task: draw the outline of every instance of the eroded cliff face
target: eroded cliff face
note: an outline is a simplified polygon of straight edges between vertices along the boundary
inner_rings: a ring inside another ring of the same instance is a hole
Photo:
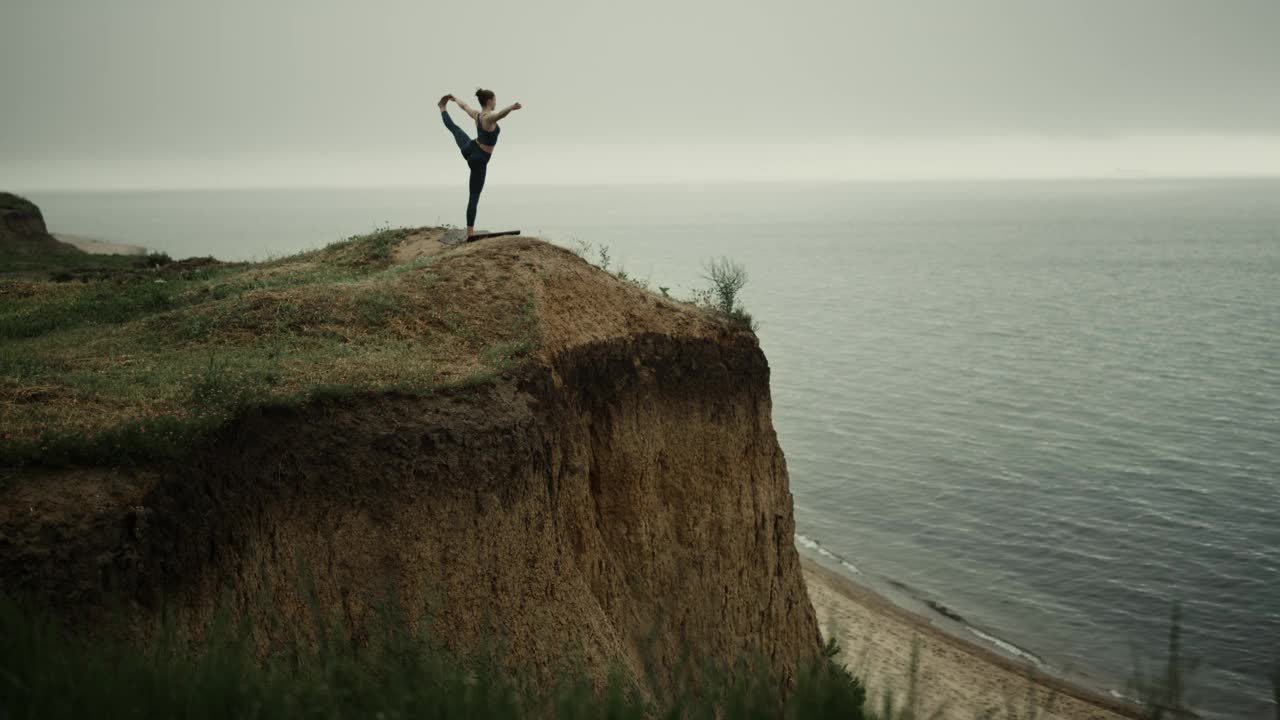
[[[492,384],[448,390],[426,398],[386,395],[322,402],[300,409],[275,408],[241,419],[182,464],[131,470],[75,469],[24,480],[0,495],[0,574],[5,588],[39,592],[73,616],[94,615],[108,585],[124,590],[142,620],[165,602],[196,630],[206,621],[221,596],[252,620],[262,642],[310,620],[296,583],[300,567],[310,576],[321,604],[360,628],[389,588],[415,618],[431,617],[431,631],[457,648],[473,647],[491,622],[514,661],[541,673],[580,653],[599,672],[613,659],[641,680],[647,654],[660,684],[669,678],[683,650],[724,662],[758,649],[783,673],[819,650],[819,635],[794,548],[792,505],[784,459],[770,421],[769,368],[753,334],[703,321],[690,310],[670,307],[555,251],[551,262],[536,262],[549,251],[523,242],[493,250],[467,249],[454,269],[484,274],[530,265],[545,339],[536,357]],[[575,323],[559,317],[568,304],[581,307]],[[477,277],[454,273],[462,287]]]

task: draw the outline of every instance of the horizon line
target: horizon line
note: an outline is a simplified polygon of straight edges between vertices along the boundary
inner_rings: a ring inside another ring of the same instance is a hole
[[[503,183],[507,187],[529,188],[548,187],[577,188],[616,187],[716,187],[750,185],[900,185],[923,184],[1048,183],[1140,182],[1147,181],[1176,182],[1209,181],[1230,182],[1237,181],[1280,181],[1280,173],[1245,175],[1149,175],[1145,174],[1058,176],[1012,176],[865,178],[795,178],[773,179],[754,178],[709,180],[682,180],[590,181],[513,182]],[[408,190],[454,188],[457,182],[426,182],[422,183],[356,184],[306,184],[179,186],[158,186],[34,187],[21,189],[17,193],[51,193],[220,192],[311,190]]]

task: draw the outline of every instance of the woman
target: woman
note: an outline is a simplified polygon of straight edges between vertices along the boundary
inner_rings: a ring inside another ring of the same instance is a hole
[[[466,216],[467,226],[467,241],[473,236],[478,199],[484,184],[489,160],[493,152],[500,129],[496,123],[511,112],[522,108],[521,103],[515,103],[500,111],[495,111],[496,102],[494,92],[477,88],[476,96],[481,105],[480,111],[471,108],[451,94],[442,97],[438,105],[445,125],[450,131],[470,168],[469,197]],[[447,102],[452,99],[461,109],[476,120],[477,138],[473,140],[463,131],[454,124],[447,110]]]

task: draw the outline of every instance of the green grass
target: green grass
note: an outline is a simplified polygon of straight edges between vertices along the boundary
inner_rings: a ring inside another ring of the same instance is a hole
[[[864,693],[856,680],[832,659],[834,651],[797,666],[793,688],[744,659],[730,668],[688,662],[670,685],[650,698],[614,665],[603,684],[592,681],[580,662],[564,661],[550,682],[509,668],[495,642],[485,642],[472,653],[452,653],[423,630],[416,630],[394,603],[386,603],[363,632],[355,633],[342,622],[313,609],[314,625],[264,656],[256,652],[251,627],[232,622],[233,613],[223,609],[198,643],[164,620],[157,622],[148,644],[123,643],[113,627],[95,627],[93,638],[65,631],[38,606],[0,597],[0,713],[6,718],[241,718],[496,718],[629,719],[656,718],[712,720],[861,718]]]
[[[294,405],[322,398],[392,391],[419,395],[487,382],[518,367],[538,345],[539,329],[531,299],[484,307],[436,287],[440,279],[430,257],[394,263],[394,249],[413,230],[387,228],[313,250],[260,263],[221,263],[210,258],[163,262],[155,258],[86,255],[72,282],[0,272],[0,466],[130,463],[176,458],[238,415],[266,405]],[[486,311],[510,318],[496,326]]]
[[[107,276],[113,273],[142,267],[142,260],[139,256],[90,254],[77,251],[45,252],[26,254],[0,254],[0,275],[33,279],[46,279],[60,282],[79,281]]]
[[[323,612],[303,581],[304,627],[270,630],[277,644],[265,655],[257,644],[254,629],[225,602],[198,639],[185,632],[162,610],[142,642],[125,640],[124,625],[96,624],[87,632],[68,632],[43,605],[0,594],[0,714],[6,718],[224,718],[515,718],[713,720],[800,719],[937,720],[963,717],[929,699],[931,677],[924,672],[918,644],[914,645],[901,696],[886,690],[871,698],[833,640],[811,661],[796,664],[789,682],[770,673],[760,654],[744,653],[731,666],[697,661],[687,649],[668,680],[660,678],[642,644],[644,683],[657,692],[646,692],[614,664],[604,669],[605,680],[596,682],[580,658],[566,656],[547,673],[535,677],[504,659],[502,638],[487,634],[472,652],[452,651],[431,635],[429,621],[414,622],[395,602],[372,603],[373,613],[356,631],[340,615]],[[1056,712],[1061,696],[1040,686],[1028,674],[1025,693],[1014,690],[971,717],[983,720],[1039,720]],[[1168,719],[1197,717],[1177,695],[1186,658],[1174,651],[1181,619],[1171,621],[1169,666],[1155,684],[1139,716]]]

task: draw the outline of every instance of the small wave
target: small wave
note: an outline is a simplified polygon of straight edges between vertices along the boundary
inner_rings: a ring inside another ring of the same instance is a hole
[[[1145,702],[1141,698],[1113,688],[1105,688],[1106,694],[1113,698],[1122,702],[1141,707]]]
[[[967,624],[963,616],[958,613],[947,606],[934,600],[930,599],[925,601],[926,605],[941,615],[955,621]]]
[[[974,635],[1011,655],[1028,660],[1038,668],[1047,670],[1048,668],[1042,658],[1009,642],[982,631],[966,623],[965,628]]]
[[[947,606],[932,600],[924,598],[913,588],[899,581],[889,579],[888,582],[911,595],[934,611],[964,626],[969,632],[1011,656],[1029,661],[1041,670],[1050,670],[1049,666],[1041,657],[1030,651],[1020,648],[1012,643],[973,627],[958,613]],[[838,555],[828,550],[818,542],[797,532],[795,536],[797,544],[814,553],[836,563],[857,575],[863,575],[858,568]]]
[[[796,542],[807,549],[817,553],[820,556],[837,563],[844,568],[857,575],[863,574],[857,567],[843,558],[828,550],[816,541],[796,532]]]

